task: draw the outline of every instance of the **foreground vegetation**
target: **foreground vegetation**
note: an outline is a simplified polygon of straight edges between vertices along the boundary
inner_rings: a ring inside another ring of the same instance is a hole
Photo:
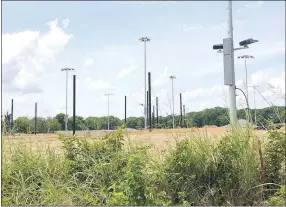
[[[175,116],[175,126],[190,127],[202,127],[206,125],[224,126],[229,123],[228,117],[229,117],[227,108],[216,107],[211,109],[207,109],[197,112],[188,112],[182,123],[180,123],[180,116]],[[280,107],[272,106],[265,108],[256,110],[257,125],[263,127],[263,128],[267,126],[269,122],[276,124],[279,123],[285,123],[286,115],[285,107]],[[64,119],[65,114],[61,113],[53,117],[46,118],[42,117],[37,117],[37,133],[44,133],[64,130],[65,126]],[[84,118],[80,116],[76,116],[76,130],[100,130],[107,129],[107,117],[90,117]],[[34,118],[30,119],[27,117],[19,117],[14,121],[13,132],[18,133],[34,133]],[[171,115],[157,117],[158,119],[159,125],[156,124],[156,116],[153,120],[153,125],[157,128],[172,128],[173,121]],[[139,129],[144,127],[144,117],[129,117],[127,120],[126,127],[130,128]],[[111,115],[110,120],[110,129],[115,129],[122,125],[125,121]],[[11,127],[10,128],[9,112],[3,117],[2,127],[2,131],[9,131]],[[237,111],[239,119],[246,119],[245,109],[241,109]],[[69,117],[68,129],[72,131],[72,117]],[[255,110],[251,108],[250,113],[254,123]]]
[[[138,145],[124,140],[124,130],[120,129],[115,133],[101,139],[95,138],[89,142],[82,138],[58,136],[63,143],[64,149],[64,154],[57,154],[52,150],[35,152],[23,146],[10,146],[10,152],[3,155],[2,168],[2,205],[105,205],[109,206],[130,205],[167,205],[286,205],[286,200],[285,177],[286,179],[285,162],[286,146],[285,131],[269,131],[267,143],[242,129],[230,132],[221,138],[219,142],[215,144],[205,135],[193,134],[183,140],[177,142],[175,147],[160,153],[152,146]],[[260,149],[259,140],[263,145]]]

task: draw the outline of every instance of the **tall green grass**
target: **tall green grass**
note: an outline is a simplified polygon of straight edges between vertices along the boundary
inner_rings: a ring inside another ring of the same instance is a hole
[[[257,141],[255,136],[244,129],[230,132],[220,138],[219,142],[214,142],[205,134],[191,134],[183,140],[177,141],[175,146],[161,154],[152,146],[142,145],[136,145],[132,142],[124,141],[124,129],[119,129],[116,133],[88,141],[82,138],[58,135],[63,144],[63,153],[59,154],[50,149],[45,151],[33,151],[23,145],[11,148],[8,154],[3,154],[2,175],[2,205],[87,205],[91,206],[104,205],[110,206],[129,205],[135,206],[158,205],[164,206],[173,205],[262,205],[266,204],[283,205],[285,200],[285,162],[282,158],[285,153],[285,132],[273,131],[269,133],[269,140],[263,148],[263,160],[265,158],[267,183],[261,183],[260,176],[261,172]],[[276,146],[280,147],[278,151],[273,150]]]

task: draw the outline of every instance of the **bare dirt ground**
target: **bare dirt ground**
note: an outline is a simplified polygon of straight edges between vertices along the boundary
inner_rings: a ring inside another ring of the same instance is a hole
[[[174,144],[178,140],[184,139],[186,137],[199,136],[216,141],[223,135],[227,133],[227,129],[223,128],[213,127],[207,128],[200,128],[178,129],[157,129],[150,132],[149,130],[145,130],[129,131],[125,136],[125,140],[133,142],[133,143],[153,145],[159,150],[164,150]],[[48,148],[52,149],[57,151],[60,150],[62,145],[56,134],[40,134],[36,135],[25,135],[7,136],[3,137],[3,152],[7,151],[14,146],[25,145],[33,150],[37,150],[41,149],[44,150]],[[258,136],[265,134],[267,131],[255,131]]]

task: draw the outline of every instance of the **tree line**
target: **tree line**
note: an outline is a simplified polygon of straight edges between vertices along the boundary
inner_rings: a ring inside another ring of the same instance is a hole
[[[181,115],[175,115],[175,124],[176,128],[185,127],[202,127],[208,125],[216,126],[220,127],[229,124],[228,108],[216,107],[215,108],[207,109],[197,112],[190,112],[183,116],[181,121]],[[266,126],[269,122],[277,124],[278,123],[285,123],[286,116],[285,107],[280,107],[274,106],[256,110],[256,122],[258,126]],[[53,117],[37,117],[37,133],[52,133],[52,132],[64,130],[65,126],[64,118],[66,114],[61,113]],[[76,130],[107,130],[108,118],[107,116],[101,117],[89,117],[85,118],[81,116],[75,116]],[[35,118],[30,119],[27,117],[18,117],[13,122],[12,131],[16,133],[34,133],[35,127]],[[152,123],[153,128],[172,128],[172,115],[165,116],[159,116],[158,118],[153,116]],[[144,117],[128,117],[126,121],[126,128],[140,129],[144,128]],[[11,131],[11,118],[8,113],[2,117],[1,127],[3,132],[7,132]],[[110,129],[114,130],[124,124],[124,119],[122,120],[113,116],[109,116]],[[237,111],[238,119],[246,119],[247,116],[246,109],[241,109]],[[72,124],[73,122],[72,117],[69,117],[68,124],[68,130],[72,130]],[[255,110],[250,108],[250,112],[253,122],[255,119]]]

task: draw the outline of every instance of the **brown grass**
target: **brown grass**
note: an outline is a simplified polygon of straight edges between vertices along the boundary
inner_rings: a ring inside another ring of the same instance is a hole
[[[207,128],[200,128],[178,129],[155,129],[150,132],[149,130],[145,130],[131,131],[127,133],[125,137],[126,141],[130,141],[134,143],[143,144],[153,145],[159,150],[165,150],[175,144],[176,140],[180,140],[186,137],[191,137],[195,135],[199,135],[215,141],[219,140],[219,137],[227,133],[227,129],[223,128],[213,127],[209,127]],[[7,149],[16,145],[23,144],[30,148],[34,150],[41,148],[43,149],[48,148],[58,151],[60,151],[62,145],[56,134],[38,134],[36,135],[26,135],[6,136],[4,137],[3,150],[4,152],[10,149]],[[256,135],[263,135],[266,131],[259,130],[261,131],[255,131]],[[86,137],[88,139],[92,139],[87,137]]]

